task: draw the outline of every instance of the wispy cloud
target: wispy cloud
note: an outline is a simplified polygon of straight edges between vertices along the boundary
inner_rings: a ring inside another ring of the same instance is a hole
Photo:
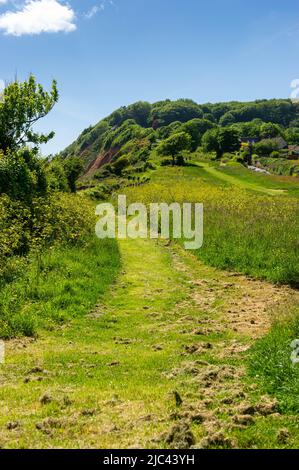
[[[116,5],[113,0],[102,0],[102,2],[93,6],[85,13],[84,14],[85,19],[90,19],[92,18],[99,13],[105,10],[108,6],[116,7]]]
[[[7,11],[0,15],[0,29],[7,35],[21,36],[24,35],[35,35],[45,33],[72,32],[76,30],[75,17],[74,11],[69,4],[65,4],[60,0],[26,0],[22,7]],[[6,3],[6,0],[0,0],[1,5],[2,4]]]
[[[105,9],[105,5],[106,4],[102,3],[98,5],[94,5],[89,11],[87,11],[84,15],[86,19],[90,19],[100,12],[104,10]]]

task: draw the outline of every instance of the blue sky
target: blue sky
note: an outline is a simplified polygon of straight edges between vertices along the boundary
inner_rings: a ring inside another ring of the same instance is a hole
[[[288,97],[291,93],[290,82],[299,77],[299,4],[297,0],[252,0],[248,2],[236,0],[69,0],[0,0],[0,80],[25,79],[31,71],[43,85],[49,86],[52,77],[57,79],[60,92],[60,102],[40,126],[43,130],[55,130],[57,137],[43,149],[45,153],[58,152],[71,142],[85,127],[96,122],[117,108],[139,100],[157,101],[163,99],[191,98],[198,102],[237,100],[249,100],[261,98]]]

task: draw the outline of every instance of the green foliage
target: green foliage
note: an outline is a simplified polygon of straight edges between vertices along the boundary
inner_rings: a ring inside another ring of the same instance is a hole
[[[174,134],[168,138],[161,142],[157,148],[158,155],[163,156],[172,156],[173,165],[175,162],[175,158],[181,156],[181,152],[185,150],[188,151],[191,149],[191,139],[190,135],[185,132],[180,132]]]
[[[120,148],[131,140],[146,137],[149,132],[146,131],[133,120],[131,119],[125,121],[122,125],[114,130],[112,130],[105,134],[105,139],[103,147],[104,150],[107,150],[111,148]]]
[[[167,100],[162,102],[156,103],[152,106],[152,121],[158,120],[159,126],[167,126],[175,121],[186,122],[196,118],[203,118],[203,113],[199,105],[191,100],[182,100],[173,101]]]
[[[38,159],[35,152],[24,147],[23,149],[14,151],[8,150],[6,154],[0,153],[0,193],[9,195],[12,199],[25,201],[28,203],[35,197],[45,195],[47,188],[46,175],[41,160]]]
[[[143,127],[147,127],[150,123],[149,120],[150,122],[151,105],[147,102],[140,101],[138,102],[133,104],[127,108],[128,112],[128,118],[135,119],[136,123]]]
[[[277,141],[274,139],[265,139],[255,144],[253,149],[256,154],[260,156],[270,156],[270,154],[274,151],[278,151],[279,147]]]
[[[228,104],[229,108],[226,113],[222,115],[219,122],[223,126],[231,125],[235,122],[248,122],[258,118],[266,122],[269,122],[281,125],[286,127],[297,117],[298,109],[297,104],[291,102],[291,100],[262,100],[251,103],[236,103]]]
[[[225,128],[227,129],[220,129],[218,135],[218,143],[220,150],[222,154],[225,152],[233,152],[239,150],[240,146],[239,134],[238,133],[235,129],[229,128]]]
[[[270,155],[271,158],[279,158],[281,157],[281,153],[278,151],[273,151]]]
[[[143,127],[147,127],[151,124],[150,121],[151,106],[148,102],[140,101],[126,107],[120,108],[113,113],[107,118],[110,126],[114,127],[115,126],[119,126],[123,124],[127,120],[132,119],[138,124]]]
[[[260,100],[248,103],[234,102],[199,105],[191,100],[181,99],[176,101],[166,100],[157,102],[152,105],[146,102],[138,102],[129,106],[120,108],[96,125],[85,130],[76,141],[61,153],[62,159],[71,156],[80,156],[86,168],[97,158],[112,149],[120,155],[129,154],[132,162],[132,154],[123,148],[132,141],[147,139],[153,145],[160,140],[164,140],[179,132],[186,132],[191,136],[193,152],[201,143],[204,133],[220,121],[221,127],[234,129],[240,138],[261,138],[265,136],[284,136],[288,143],[297,143],[299,122],[299,106],[289,100]],[[214,148],[208,152],[216,151],[217,157],[221,157],[221,152],[234,152],[238,150],[236,142],[222,149],[213,141],[211,133],[209,144],[205,143],[205,148]],[[293,125],[294,132],[285,128]],[[227,134],[223,140],[227,140]]]
[[[284,131],[284,137],[286,141],[289,145],[299,145],[299,128],[297,127],[291,127],[293,128],[289,128]]]
[[[218,157],[221,157],[221,154],[219,146],[218,139],[219,132],[218,127],[214,129],[208,130],[204,135],[202,139],[202,146],[204,151],[207,152],[213,152],[215,151]]]
[[[235,128],[239,134],[241,138],[260,138],[261,132],[261,128],[263,124],[263,121],[259,119],[255,119],[249,122],[244,122],[236,123],[231,126],[234,130]]]
[[[119,155],[126,155],[131,163],[136,163],[142,161],[147,161],[149,157],[151,149],[151,143],[148,137],[138,139],[133,139],[123,145],[118,154]]]
[[[299,176],[299,163],[295,163],[289,160],[282,158],[274,158],[260,157],[256,156],[255,161],[260,163],[261,165],[272,173],[279,175],[290,176]]]
[[[221,158],[222,154],[226,152],[231,152],[238,151],[240,147],[239,133],[235,128],[231,127],[232,128],[217,128],[209,130],[205,133],[202,139],[202,144],[205,151],[210,152],[216,152],[217,158]]]
[[[82,172],[84,164],[83,164],[82,160],[78,157],[70,157],[64,161],[64,167],[65,173],[68,183],[70,189],[72,193],[76,192],[76,182],[78,178]]]
[[[282,130],[280,126],[276,124],[269,122],[270,123],[265,123],[261,125],[260,131],[260,135],[262,139],[270,139],[281,136],[282,134]]]
[[[31,128],[36,122],[48,114],[58,100],[58,93],[56,83],[54,80],[50,93],[45,92],[42,86],[36,83],[34,76],[30,75],[28,80],[24,82],[16,81],[6,86],[0,101],[0,148],[6,153],[8,149],[15,150],[29,143],[38,144],[45,143],[54,136],[53,132],[47,135],[34,133]]]
[[[250,375],[261,384],[263,392],[275,396],[279,401],[280,411],[286,412],[299,413],[299,397],[298,393],[299,385],[299,369],[298,364],[291,363],[291,342],[299,338],[299,324],[298,313],[293,312],[293,319],[288,311],[288,318],[283,320],[277,320],[269,333],[255,344],[251,351],[249,366]]]
[[[125,168],[129,166],[130,165],[130,161],[128,157],[125,155],[123,155],[115,161],[112,165],[112,170],[116,175],[120,176]]]
[[[156,133],[157,137],[159,140],[163,140],[169,137],[173,134],[179,132],[181,129],[182,123],[178,121],[175,121],[173,122],[167,126],[164,126],[157,129]]]
[[[92,207],[88,199],[77,196],[65,194],[56,194],[46,198],[36,198],[32,200],[30,206],[23,202],[19,201],[14,201],[7,196],[0,196],[0,285],[2,280],[12,276],[14,274],[9,272],[12,257],[28,255],[31,251],[35,252],[58,243],[62,244],[64,243],[68,244],[77,243],[94,228],[94,218],[92,214]]]
[[[206,119],[194,119],[184,123],[181,127],[181,131],[189,134],[192,140],[191,143],[191,151],[195,151],[197,149],[201,142],[202,137],[205,133],[206,131],[215,127],[215,124],[210,121]]]
[[[63,163],[57,158],[50,162],[45,164],[45,168],[47,179],[48,186],[51,191],[55,191],[68,192],[70,188],[69,187],[68,181]]]
[[[6,339],[22,335],[29,336],[36,336],[40,328],[54,329],[66,322],[89,313],[113,281],[121,263],[116,240],[99,240],[90,232],[80,238],[80,243],[67,244],[65,239],[63,245],[56,245],[51,248],[46,248],[40,253],[32,254],[27,260],[17,278],[13,279],[10,283],[0,286],[0,337]]]

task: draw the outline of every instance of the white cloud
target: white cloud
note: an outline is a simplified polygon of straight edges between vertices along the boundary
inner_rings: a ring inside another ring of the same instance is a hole
[[[71,32],[76,29],[75,20],[75,14],[72,8],[67,4],[62,4],[60,0],[26,0],[25,3],[21,9],[16,11],[8,11],[0,15],[0,28],[8,35],[20,36],[28,34],[40,34],[46,32],[50,33],[67,32]],[[1,4],[6,1],[0,0]]]
[[[86,19],[90,19],[94,16],[101,11],[103,11],[105,8],[105,6],[103,2],[102,4],[93,6],[88,12],[84,15]]]

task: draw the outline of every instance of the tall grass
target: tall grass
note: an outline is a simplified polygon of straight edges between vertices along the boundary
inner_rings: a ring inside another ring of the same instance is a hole
[[[117,243],[113,240],[98,240],[93,234],[81,240],[81,244],[71,245],[57,245],[44,251],[40,256],[33,255],[25,261],[25,271],[13,282],[3,285],[0,292],[0,338],[9,338],[21,335],[30,336],[36,335],[40,328],[52,328],[75,317],[88,313],[114,279],[120,264]]]
[[[34,201],[32,206],[27,207],[19,203],[14,203],[4,196],[0,200],[0,338],[9,338],[21,335],[33,336],[37,334],[39,328],[50,327],[87,312],[92,308],[115,277],[120,262],[117,242],[110,240],[98,240],[94,234],[95,216],[93,203],[85,197],[65,194],[60,194],[41,200]]]
[[[298,201],[294,198],[283,195],[269,196],[256,193],[232,186],[214,184],[195,169],[189,168],[166,168],[158,171],[150,183],[138,188],[126,188],[126,192],[130,201],[140,201],[146,204],[153,202],[204,202],[204,246],[195,252],[198,258],[209,264],[219,268],[237,271],[274,282],[298,285],[299,279],[299,208]]]
[[[299,339],[299,315],[294,312],[289,312],[289,318],[285,321],[276,321],[268,335],[256,342],[251,352],[249,364],[249,374],[255,378],[260,384],[263,391],[278,398],[281,411],[286,412],[299,412],[299,364],[293,364],[291,360],[291,344],[294,339]],[[293,318],[290,317],[293,313]]]
[[[275,282],[296,285],[299,281],[298,247],[299,219],[298,203],[294,200],[248,195],[243,196],[239,200],[235,199],[230,202],[226,197],[220,198],[213,201],[207,201],[205,205],[205,220],[204,243],[203,248],[196,252],[197,256],[205,262],[223,269],[232,269],[243,273]],[[231,196],[237,196],[234,192]]]

